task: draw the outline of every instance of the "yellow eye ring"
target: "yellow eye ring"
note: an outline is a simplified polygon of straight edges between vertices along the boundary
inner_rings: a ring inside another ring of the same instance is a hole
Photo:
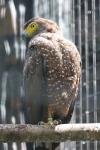
[[[38,29],[38,24],[34,22],[33,22],[29,25],[31,28]]]
[[[39,27],[37,23],[33,22],[31,23],[30,23],[26,29],[25,30],[25,31],[29,37],[31,37],[33,33],[37,31]]]

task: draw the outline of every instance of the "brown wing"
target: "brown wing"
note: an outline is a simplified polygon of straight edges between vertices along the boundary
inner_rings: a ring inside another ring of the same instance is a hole
[[[26,52],[26,57],[24,67],[23,73],[24,75],[24,85],[25,93],[26,105],[25,109],[26,108],[25,112],[27,123],[31,123],[36,124],[40,121],[47,121],[44,119],[48,117],[46,115],[47,113],[47,108],[46,110],[47,104],[46,105],[47,95],[47,89],[46,72],[46,67],[44,58],[37,52],[42,49],[36,48],[36,47],[32,45],[32,47],[28,49],[27,54]],[[45,110],[45,112],[43,111]],[[44,108],[45,106],[45,109]]]
[[[74,44],[72,42],[66,41],[62,38],[58,40],[57,41],[57,42],[53,40],[54,45],[56,45],[55,48],[52,53],[53,53],[50,60],[50,57],[48,60],[48,67],[49,69],[48,74],[48,78],[49,96],[49,112],[50,110],[52,114],[54,118],[55,119],[62,120],[62,123],[65,123],[69,121],[71,117],[74,108],[74,104],[75,98],[77,94],[78,84],[79,86],[80,74],[81,71],[80,66],[80,56],[78,51]]]
[[[48,113],[51,113],[53,118],[57,120],[58,119],[62,120],[63,123],[66,123],[69,119],[73,110],[74,106],[74,100],[76,96],[80,75],[80,57],[78,52],[76,48],[71,42],[67,41],[66,41],[62,38],[58,39],[58,35],[54,34],[42,34],[42,36],[36,37],[30,41],[29,46],[29,51],[32,50],[27,55],[24,70],[25,77],[26,75],[25,81],[26,85],[28,85],[27,91],[29,91],[29,99],[31,99],[33,105],[30,105],[34,108],[32,113],[34,114],[33,118],[35,118],[35,123],[36,123],[42,120],[43,121],[47,121],[48,117]],[[43,114],[39,111],[42,110]],[[37,62],[38,59],[38,64]]]

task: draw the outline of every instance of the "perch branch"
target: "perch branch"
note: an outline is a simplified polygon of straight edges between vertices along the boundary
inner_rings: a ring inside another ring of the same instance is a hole
[[[89,124],[66,124],[58,125],[54,127],[53,126],[41,125],[22,124],[15,124],[17,125],[11,124],[0,124],[0,142],[23,142],[21,141],[28,142],[40,141],[43,142],[56,142],[70,140],[76,141],[77,140],[100,140],[100,123],[91,123]]]

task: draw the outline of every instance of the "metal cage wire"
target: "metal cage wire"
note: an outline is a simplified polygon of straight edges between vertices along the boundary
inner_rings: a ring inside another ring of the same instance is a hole
[[[91,122],[91,123],[100,121],[100,103],[99,99],[100,95],[100,26],[99,28],[100,20],[100,0],[43,0],[35,0],[33,1],[31,0],[33,9],[28,13],[33,13],[32,16],[39,16],[52,19],[58,22],[66,38],[70,39],[76,44],[79,50],[82,60],[82,71],[80,83],[79,92],[76,102],[75,108],[72,120],[72,122],[82,123],[86,123]],[[19,81],[20,89],[22,89],[22,85],[20,85],[19,78],[14,80],[15,81],[10,82],[10,72],[7,70],[0,74],[0,82],[1,80],[0,89],[0,96],[1,100],[0,111],[0,120],[2,124],[7,118],[9,108],[6,107],[6,103],[8,99],[4,93],[11,95],[7,91],[7,84],[10,84],[10,88],[14,87],[13,83]],[[80,141],[74,142],[68,141],[61,144],[60,149],[63,150],[100,150],[100,141]],[[0,0],[0,17],[1,21],[3,16],[4,18],[5,13],[6,1],[13,2],[17,4],[16,9],[19,19],[20,33],[24,22],[27,9],[29,3],[25,1],[7,0]],[[11,53],[13,48],[14,48],[15,52],[13,52],[16,57],[22,61],[25,54],[25,48],[24,44],[22,40],[21,33],[18,38],[14,35],[15,38],[15,47],[10,47],[12,42],[8,39],[6,37],[0,38],[2,39],[1,43],[3,43],[3,38],[4,38],[4,44],[7,50],[5,48],[6,58]],[[21,124],[25,121],[21,111],[18,120]],[[6,143],[4,143],[1,149],[8,150],[10,146]],[[12,118],[16,120],[16,116],[12,116],[12,111],[9,117],[8,122]],[[12,147],[16,146],[16,148],[11,149],[17,149],[19,150],[17,144],[13,143]],[[22,149],[26,149],[25,143],[22,143]],[[20,70],[17,76],[21,76],[22,72]],[[19,91],[17,89],[13,89],[18,92],[19,93],[23,93]],[[3,70],[3,62],[0,69]],[[14,75],[11,75],[15,77],[17,70]],[[19,43],[20,47],[17,47]],[[3,112],[5,109],[5,115]],[[0,46],[0,51],[2,48]],[[2,51],[0,54],[2,55]],[[8,44],[8,49],[7,47]]]
[[[100,21],[100,10],[99,5],[100,7],[100,1],[90,0],[73,0],[72,3],[72,23],[74,27],[74,33],[75,37],[73,38],[80,52],[80,53],[82,60],[82,73],[80,83],[80,87],[78,99],[79,101],[76,102],[76,112],[75,110],[76,116],[76,122],[83,123],[96,122],[94,123],[99,122],[100,118],[99,113],[99,104],[100,86],[99,88],[100,79],[99,75],[100,71],[99,66],[100,68],[100,50],[99,37],[100,33],[98,25]],[[79,142],[76,142],[76,149],[75,147],[72,149],[83,150],[85,149],[90,150],[96,150],[100,148],[100,143],[96,141],[87,141],[85,142],[83,141]]]

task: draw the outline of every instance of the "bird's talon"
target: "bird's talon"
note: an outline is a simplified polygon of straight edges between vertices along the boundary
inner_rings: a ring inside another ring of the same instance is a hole
[[[53,124],[56,125],[62,124],[62,121],[60,120],[55,120],[54,119]]]
[[[54,125],[58,125],[60,123],[56,120],[54,120],[53,123]]]
[[[38,122],[38,125],[45,125],[46,123],[42,121]]]

